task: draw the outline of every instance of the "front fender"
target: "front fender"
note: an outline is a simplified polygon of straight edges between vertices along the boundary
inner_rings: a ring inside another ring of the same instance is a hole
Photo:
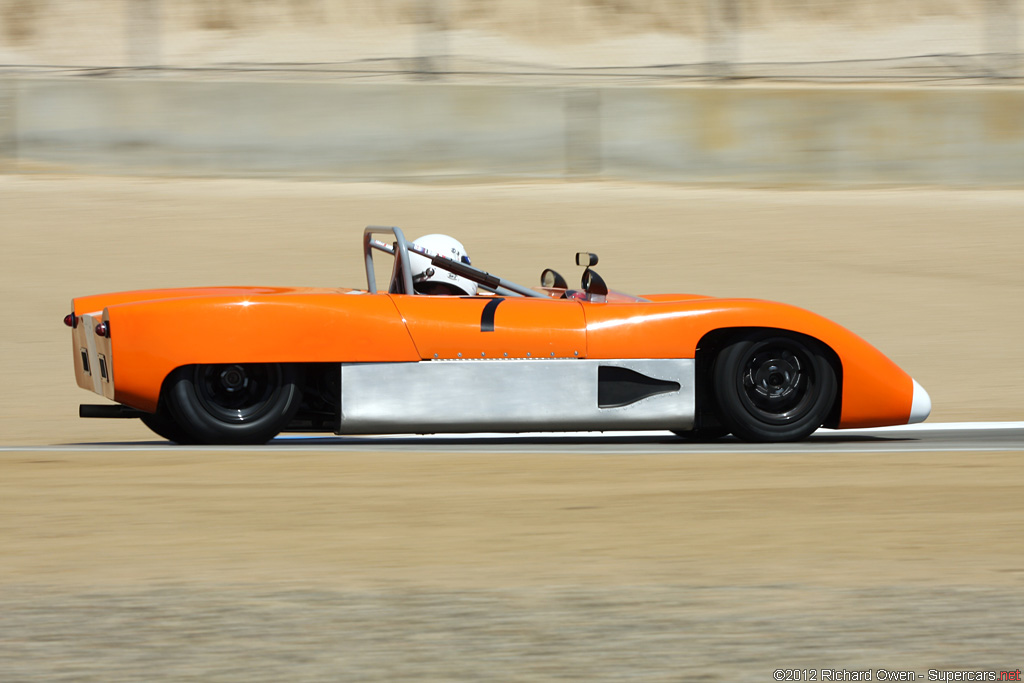
[[[701,299],[682,302],[642,303],[623,305],[585,304],[588,351],[590,358],[644,357],[649,358],[694,357],[702,339],[718,331],[742,328],[764,328],[795,332],[815,338],[830,347],[839,359],[842,373],[842,389],[839,428],[858,428],[909,423],[914,413],[915,383],[911,377],[877,349],[851,331],[821,316],[797,307],[774,302],[748,299]]]

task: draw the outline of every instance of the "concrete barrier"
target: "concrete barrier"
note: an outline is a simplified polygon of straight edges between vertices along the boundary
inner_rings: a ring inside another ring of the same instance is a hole
[[[420,85],[344,85],[302,82],[220,82],[153,80],[40,80],[17,81],[15,91],[15,137],[19,163],[100,171],[218,175],[315,175],[361,178],[431,175],[557,176],[564,171],[565,122],[562,90],[541,88],[431,87]]]
[[[1018,185],[1024,182],[1024,91],[998,88],[771,87],[729,86],[567,88],[563,87],[174,80],[19,78],[0,83],[0,167],[7,172],[58,171],[219,176],[310,176],[349,179],[604,177],[644,181],[751,184],[875,184]]]
[[[601,168],[604,175],[693,182],[766,183],[1009,185],[1024,183],[1024,91],[981,88],[890,89],[886,88],[708,88],[602,90]]]

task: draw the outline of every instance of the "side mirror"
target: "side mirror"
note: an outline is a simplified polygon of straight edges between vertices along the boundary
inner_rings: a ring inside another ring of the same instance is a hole
[[[606,284],[601,276],[588,267],[583,273],[581,285],[591,301],[604,301],[609,291]]]
[[[541,286],[547,288],[557,288],[568,289],[568,285],[567,282],[563,276],[557,272],[551,269],[546,269],[542,272],[541,279]]]
[[[591,267],[598,264],[598,257],[596,254],[587,252],[578,252],[576,255],[576,265],[581,266]]]

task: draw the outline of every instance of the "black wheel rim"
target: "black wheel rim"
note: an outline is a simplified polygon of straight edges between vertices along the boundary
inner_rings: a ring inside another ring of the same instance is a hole
[[[810,411],[815,403],[816,385],[811,353],[804,345],[793,340],[773,339],[757,343],[748,353],[739,378],[741,400],[745,408],[762,422],[770,424],[786,424],[798,420]]]
[[[198,400],[207,413],[222,421],[232,423],[244,423],[258,419],[275,405],[277,396],[281,389],[281,371],[277,365],[264,365],[218,364],[197,366],[195,370],[194,384]]]

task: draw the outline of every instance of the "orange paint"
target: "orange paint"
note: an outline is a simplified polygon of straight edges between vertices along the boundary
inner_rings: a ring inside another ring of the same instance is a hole
[[[173,297],[147,301],[137,294],[134,301],[106,307],[111,326],[115,401],[147,411],[155,410],[163,379],[178,366],[196,363],[239,363],[278,362],[301,363],[352,361],[411,361],[420,359],[393,303],[387,295],[349,294],[349,290],[327,290],[295,289],[264,293],[248,289],[249,294]]]
[[[835,351],[842,363],[842,396],[841,427],[863,427],[906,423],[910,413],[913,391],[911,378],[875,348],[846,329],[809,311],[778,303],[743,299],[718,299],[687,294],[652,295],[649,302],[614,300],[604,303],[543,298],[497,297],[433,297],[366,293],[343,289],[239,288],[222,287],[128,292],[82,297],[73,301],[76,315],[103,311],[112,328],[109,346],[114,400],[144,410],[155,411],[163,379],[178,366],[199,363],[245,363],[394,362],[426,359],[563,358],[619,359],[636,358],[693,358],[701,338],[715,329],[760,327],[794,331],[817,338]],[[92,331],[75,329],[73,336],[79,385],[94,390],[94,379],[84,376],[79,349]]]
[[[839,427],[848,428],[905,424],[910,415],[913,393],[912,379],[894,363],[867,342],[843,327],[811,312],[784,304],[759,300],[703,298],[685,301],[615,305],[584,304],[588,333],[588,351],[591,358],[651,358],[694,357],[699,340],[711,330],[754,327],[787,330],[811,336],[828,345],[840,357],[843,373],[842,409]]]
[[[393,295],[394,300],[423,359],[443,358],[584,358],[587,346],[584,316],[580,302],[516,297],[503,298],[485,296],[468,298]]]

